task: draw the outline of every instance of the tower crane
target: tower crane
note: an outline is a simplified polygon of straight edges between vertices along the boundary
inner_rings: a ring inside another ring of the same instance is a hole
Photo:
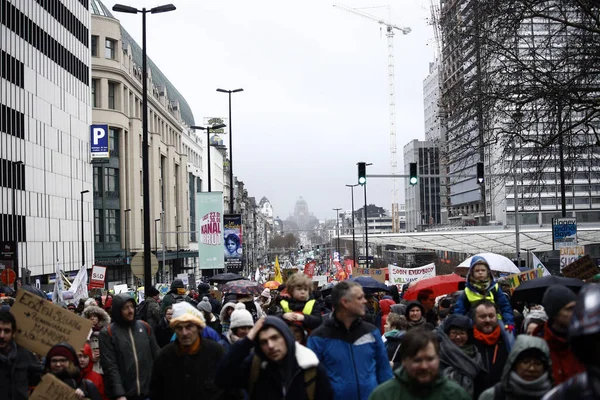
[[[388,65],[389,103],[389,120],[390,126],[389,130],[390,140],[390,155],[391,175],[397,174],[397,148],[396,133],[395,110],[396,106],[395,99],[395,72],[394,49],[394,41],[395,31],[399,31],[405,35],[411,32],[411,28],[407,27],[401,27],[391,23],[391,15],[388,21],[382,19],[364,12],[361,10],[338,4],[333,6],[376,22],[381,25],[386,27],[386,32],[388,52]],[[393,183],[392,192],[392,229],[395,233],[400,231],[398,200],[398,186],[396,178],[392,178]]]

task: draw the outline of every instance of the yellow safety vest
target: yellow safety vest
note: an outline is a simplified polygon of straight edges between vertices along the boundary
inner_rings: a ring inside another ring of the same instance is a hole
[[[307,301],[302,311],[303,314],[310,315],[312,312],[314,305],[316,301],[314,299]],[[298,312],[296,311],[292,311],[289,306],[289,302],[286,300],[282,300],[281,299],[280,304],[285,312]]]
[[[499,291],[497,282],[489,291],[486,295],[481,294],[473,291],[467,287],[465,287],[464,292],[468,300],[471,305],[478,301],[485,299],[490,301],[495,304],[495,297],[492,291]],[[498,320],[502,320],[502,315],[498,312]]]

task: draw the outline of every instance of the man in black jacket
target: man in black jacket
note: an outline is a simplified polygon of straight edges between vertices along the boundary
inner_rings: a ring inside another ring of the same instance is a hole
[[[29,386],[35,386],[39,383],[42,370],[42,365],[32,353],[25,349],[17,345],[14,341],[14,335],[16,332],[16,321],[13,315],[8,311],[0,311],[0,391],[2,399],[13,400],[25,400],[29,398],[28,393]]]
[[[265,318],[260,318],[246,337],[233,344],[229,352],[222,361],[217,372],[216,382],[219,387],[235,387],[247,390],[250,399],[323,400],[333,399],[333,394],[327,374],[314,353],[309,349],[300,344],[295,342],[293,334],[282,319],[270,316]]]
[[[145,321],[135,320],[135,313],[136,305],[135,300],[128,294],[122,293],[113,297],[112,312],[112,323],[100,332],[101,363],[104,373],[105,390],[107,397],[118,400],[139,400],[146,399],[149,392],[150,382],[153,364],[160,350],[150,327]]]
[[[217,388],[214,382],[217,367],[223,355],[224,351],[220,345],[209,339],[202,338],[201,333],[206,325],[203,314],[188,303],[173,304],[173,316],[170,323],[176,334],[176,340],[163,348],[154,364],[151,385],[151,400],[158,400],[177,399],[181,400],[204,399],[214,400],[228,398],[227,393]]]

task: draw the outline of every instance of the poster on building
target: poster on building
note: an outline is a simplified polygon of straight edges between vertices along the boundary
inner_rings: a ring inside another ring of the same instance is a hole
[[[389,270],[389,280],[391,284],[398,285],[400,286],[405,284],[425,278],[428,278],[436,276],[435,264],[431,263],[426,265],[422,267],[414,268],[402,268],[397,266],[391,265],[388,266]]]
[[[577,222],[576,218],[554,218],[552,224],[552,229],[554,251],[563,247],[576,246],[577,244]]]
[[[241,214],[226,214],[223,219],[224,221],[224,260],[227,272],[236,273],[242,271],[243,267],[242,231],[242,218]]]
[[[224,268],[223,246],[223,192],[203,192],[196,195],[196,212],[198,235],[199,239],[198,243],[199,261],[200,269],[220,269]]]

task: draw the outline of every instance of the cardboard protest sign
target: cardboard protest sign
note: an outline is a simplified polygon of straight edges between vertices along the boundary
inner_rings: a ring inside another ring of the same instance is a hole
[[[49,373],[43,376],[41,381],[29,398],[31,400],[79,400],[79,397],[75,394],[75,390],[68,386],[53,375]]]
[[[600,272],[598,267],[593,259],[587,254],[563,268],[561,272],[565,277],[578,278],[582,280],[588,279],[594,276]]]
[[[352,275],[354,279],[361,276],[369,276],[382,283],[385,283],[386,278],[386,274],[389,270],[386,268],[377,269],[375,268],[358,268],[354,267],[352,270]]]
[[[389,280],[391,284],[397,285],[401,285],[422,279],[436,276],[436,271],[435,264],[431,263],[422,267],[414,268],[403,268],[391,265],[389,265]]]
[[[10,311],[16,319],[17,331],[15,338],[17,344],[41,356],[45,356],[51,347],[61,342],[68,342],[76,351],[83,347],[92,327],[92,322],[35,295],[22,289],[19,289],[13,306]]]
[[[503,279],[507,279],[510,287],[511,293],[513,293],[516,288],[522,283],[526,281],[542,277],[544,274],[544,270],[541,268],[537,268],[517,274],[513,274],[506,277]]]

